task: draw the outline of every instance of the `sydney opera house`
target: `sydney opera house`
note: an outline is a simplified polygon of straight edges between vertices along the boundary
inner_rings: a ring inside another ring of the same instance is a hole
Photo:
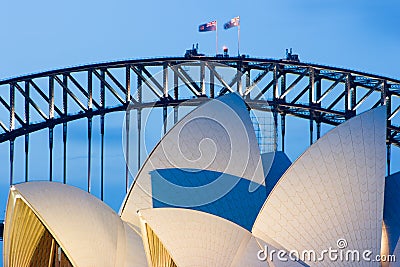
[[[377,257],[400,256],[400,179],[399,173],[385,178],[385,137],[386,109],[380,107],[353,117],[325,134],[292,163],[283,152],[261,154],[247,106],[239,95],[232,93],[204,103],[182,119],[163,137],[150,154],[137,175],[117,214],[107,205],[88,193],[72,186],[51,182],[29,182],[12,186],[8,197],[4,236],[4,266],[97,266],[295,266],[396,266],[396,262],[378,262]],[[322,257],[330,247],[337,251],[368,252],[370,260],[363,257],[351,259]],[[296,258],[270,255],[270,251],[298,252]],[[300,257],[302,251],[317,253],[315,258]]]

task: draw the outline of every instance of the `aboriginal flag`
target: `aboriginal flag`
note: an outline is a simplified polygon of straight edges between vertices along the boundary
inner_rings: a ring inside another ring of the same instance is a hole
[[[209,22],[205,24],[200,25],[199,28],[199,32],[205,32],[212,31],[216,31],[217,25],[217,21],[212,21],[210,22]]]
[[[238,16],[234,18],[233,18],[228,22],[224,24],[224,28],[225,30],[230,28],[239,26],[240,24],[240,17]]]

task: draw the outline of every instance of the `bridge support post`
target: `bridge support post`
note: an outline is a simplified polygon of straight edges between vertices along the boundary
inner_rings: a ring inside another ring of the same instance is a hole
[[[53,179],[53,151],[54,135],[53,137],[54,131],[54,126],[51,126],[49,129],[49,181],[52,181]]]
[[[237,87],[237,91],[240,96],[243,96],[242,83],[241,74],[242,76],[242,68],[241,61],[238,61],[237,64],[236,81]]]
[[[88,117],[88,126],[87,124],[88,129],[87,134],[88,132],[88,149],[87,153],[88,159],[87,165],[88,163],[87,170],[87,174],[88,188],[88,192],[90,189],[91,171],[91,160],[92,136],[92,117]]]
[[[10,84],[10,131],[14,130],[15,126],[15,88],[14,84]],[[14,137],[11,141],[10,139],[10,185],[14,184],[13,183],[14,160]]]
[[[251,83],[251,70],[249,67],[245,73],[246,90],[245,88],[244,92],[248,92],[246,91],[249,90]],[[250,92],[246,94],[246,99],[249,100],[250,98]]]
[[[63,123],[63,183],[66,184],[67,180],[66,176],[67,172],[67,123]]]
[[[137,168],[139,172],[141,165],[141,127],[142,129],[141,122],[142,112],[140,108],[138,109],[137,110],[137,129],[138,133],[137,148],[137,158],[138,162],[137,163]]]
[[[100,192],[101,200],[105,199],[104,198],[104,145],[105,125],[105,114],[101,114],[100,119],[100,123],[101,143],[101,158],[100,175],[101,179],[100,184]],[[100,69],[100,74],[102,79],[100,83],[100,105],[103,110],[104,110],[106,106],[105,103],[105,82],[104,84],[105,78],[105,73],[104,69]],[[91,190],[90,185],[90,179],[88,179],[88,192],[90,193]]]
[[[63,125],[63,183],[66,184],[67,182],[67,127],[68,127],[66,122],[64,122]],[[64,83],[63,90],[63,116],[66,117],[68,116],[68,111],[67,113],[68,107],[68,100],[67,96],[68,96],[66,88],[67,88],[68,84],[68,75],[63,74],[63,85]],[[88,90],[91,97],[91,84],[90,82],[90,87],[88,82],[88,84]]]
[[[168,96],[169,96],[168,91],[168,65],[169,64],[165,63],[163,65],[163,101],[167,102]],[[163,131],[164,135],[166,134],[167,130],[168,123],[167,118],[167,104],[165,104],[163,108]]]
[[[166,134],[167,130],[168,121],[167,120],[167,105],[164,105],[163,110],[163,131],[164,135]]]
[[[174,84],[174,100],[179,100],[179,99],[178,76],[177,72],[173,72]],[[178,120],[178,106],[174,106],[174,119],[173,123],[176,124]]]
[[[126,131],[125,140],[125,154],[126,152],[125,159],[126,162],[125,167],[125,183],[126,193],[128,192],[129,188],[129,171],[130,151],[130,110],[129,105],[125,115],[125,133]]]
[[[322,93],[322,89],[321,78],[319,75],[321,73],[317,70],[314,70],[315,76],[315,94],[314,105],[321,107],[321,103],[317,101],[321,98]],[[320,139],[321,135],[321,115],[322,117],[321,112],[316,112],[316,138],[317,140]]]
[[[128,192],[129,188],[129,172],[130,152],[130,111],[131,113],[130,106],[130,102],[131,98],[130,91],[130,66],[126,66],[125,71],[125,76],[126,98],[126,102],[127,110],[125,116],[125,125],[126,137],[125,135],[126,142],[126,146],[125,148],[126,154],[125,161],[126,159],[125,170],[125,183],[126,193]]]
[[[311,110],[310,112],[309,128],[310,147],[313,143],[313,118]]]
[[[205,82],[205,64],[202,60],[200,63],[200,83],[201,95],[204,96],[206,95]]]
[[[30,113],[29,103],[28,99],[30,94],[30,88],[29,81],[25,81],[25,93],[27,97],[25,97],[25,121],[26,125],[29,125],[30,121],[30,116],[29,111]],[[25,134],[25,182],[28,182],[29,162],[29,134]]]
[[[100,123],[101,141],[101,153],[100,157],[101,162],[100,167],[100,179],[101,177],[100,186],[100,192],[101,200],[103,200],[104,194],[104,133],[105,135],[104,126],[105,117],[103,113],[100,118]],[[90,194],[90,179],[88,179],[88,191]]]
[[[169,95],[168,92],[168,65],[169,64],[165,63],[163,65],[163,95],[164,101],[167,101]],[[168,125],[167,118],[167,104],[165,104],[163,108],[163,129],[164,135],[166,134],[167,130],[167,123]]]
[[[352,87],[353,87],[353,81],[352,76],[350,73],[346,75],[345,86],[345,118],[346,120],[352,117],[353,115],[353,106],[354,102],[353,99],[355,99],[355,93]]]
[[[215,98],[215,77],[214,73],[215,72],[211,71],[214,70],[214,66],[213,64],[209,64],[209,68],[212,69],[212,70],[211,69],[209,73],[210,77],[209,75],[210,83],[210,98]]]
[[[273,99],[275,104],[279,98],[279,91],[278,93],[279,87],[279,80],[278,82],[279,76],[279,69],[278,64],[274,64],[273,71]],[[276,104],[273,108],[274,129],[274,138],[273,136],[274,143],[273,148],[274,146],[274,152],[276,152],[278,147],[278,130],[277,132],[278,124],[278,108]]]
[[[273,146],[274,150],[274,152],[276,152],[278,147],[278,130],[277,132],[278,124],[278,113],[276,109],[276,107],[275,106],[273,111],[274,127],[274,136],[273,138],[274,142]]]
[[[10,140],[10,187],[13,183],[13,179],[14,163],[14,140]]]
[[[141,132],[142,124],[141,126],[142,118],[142,111],[140,107],[137,110],[137,131],[138,136],[137,143],[137,169],[139,172],[141,165]],[[142,102],[142,85],[143,81],[141,77],[140,78],[142,71],[142,67],[140,66],[139,65],[138,70],[139,74],[137,78],[138,101],[139,104],[143,103]]]
[[[387,150],[387,174],[388,176],[391,175],[391,144],[389,143],[387,143],[387,148],[386,146]]]
[[[28,182],[28,178],[29,176],[28,177],[29,173],[28,175],[29,169],[29,134],[25,134],[25,182]]]
[[[387,85],[385,81],[382,83],[381,94],[381,104],[383,105],[387,104],[386,105],[387,118],[391,117],[392,111],[392,101],[391,96],[387,91]],[[391,139],[390,141],[391,135],[391,130],[387,128],[392,125],[391,124],[391,120],[387,119],[386,134],[387,154],[387,175],[391,175]]]
[[[53,134],[54,125],[52,124],[49,128],[49,181],[53,181],[53,145],[54,141]],[[49,79],[49,119],[53,121],[54,115],[54,76],[50,76]]]
[[[309,105],[311,108],[314,104],[315,100],[315,73],[313,68],[310,68],[309,71]],[[313,143],[313,132],[314,126],[313,128],[314,122],[314,115],[312,109],[310,109],[309,114],[309,127],[310,143],[310,147]]]
[[[285,136],[286,118],[286,114],[283,112],[281,112],[281,149],[284,153],[285,149]],[[281,90],[280,94],[283,95],[286,91],[286,74],[287,73],[283,72],[281,78]],[[286,103],[286,96],[285,96],[280,100],[285,103]]]
[[[283,112],[283,114],[281,114],[281,146],[282,152],[285,152],[285,132],[286,116]]]

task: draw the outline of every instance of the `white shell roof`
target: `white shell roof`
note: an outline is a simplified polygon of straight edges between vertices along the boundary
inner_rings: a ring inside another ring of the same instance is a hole
[[[190,198],[179,197],[158,199],[172,206],[185,207],[193,207],[207,204],[222,197],[234,187],[241,178],[250,181],[250,191],[254,190],[264,183],[264,177],[259,149],[250,117],[244,102],[237,94],[232,93],[207,102],[191,112],[174,126],[163,138],[153,150],[139,172],[120,210],[121,218],[139,227],[140,223],[136,212],[142,209],[153,208],[153,197],[159,198],[153,195],[151,173],[160,169],[175,169],[182,170],[188,174],[183,175],[181,179],[193,179],[190,172],[197,172],[201,170],[205,170],[223,174],[212,183],[196,187],[184,187],[169,182],[159,174],[156,180],[162,182],[163,192],[173,192],[174,196],[186,196],[190,194]],[[250,200],[239,195],[237,200],[245,202]],[[231,203],[233,209],[236,203]],[[195,177],[201,178],[201,174]]]
[[[160,240],[171,256],[177,266],[200,266],[204,267],[225,266],[268,266],[268,263],[257,259],[257,253],[261,248],[249,231],[225,219],[206,213],[193,210],[177,208],[157,208],[142,210],[139,212],[141,220],[148,224]]]
[[[398,262],[400,258],[400,195],[400,171],[387,177],[385,183],[384,210],[383,221],[384,219],[384,228],[382,234],[383,241],[382,244],[382,251],[384,255],[395,255]],[[381,266],[399,266],[399,263],[386,263]]]
[[[92,195],[77,188],[71,186],[53,182],[31,182],[15,185],[12,190],[29,206],[59,244],[73,265],[82,267],[87,266],[105,267],[114,266],[147,266],[147,263],[141,238],[127,223],[123,222],[117,214],[105,204]],[[12,217],[12,214],[7,214],[7,219],[10,215]]]
[[[11,266],[26,267],[30,266],[32,258],[36,251],[37,244],[41,241],[42,237],[47,234],[45,228],[43,225],[31,209],[26,204],[14,190],[11,190],[8,199],[4,233],[3,256],[3,263],[5,267]]]
[[[336,127],[318,140],[289,168],[276,185],[266,201],[253,227],[253,234],[257,237],[267,236],[288,250],[294,249],[300,251],[313,249],[318,252],[331,247],[335,248],[339,238],[345,238],[348,244],[348,249],[371,250],[374,256],[379,254],[382,227],[384,182],[385,174],[385,152],[386,118],[385,107],[380,107],[357,116]],[[328,261],[318,263],[323,266],[332,264]]]

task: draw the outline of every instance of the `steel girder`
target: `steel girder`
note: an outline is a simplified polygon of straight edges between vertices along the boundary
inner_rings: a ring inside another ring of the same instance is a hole
[[[158,107],[164,109],[164,133],[166,129],[166,107],[174,107],[174,124],[177,120],[179,105],[197,106],[207,100],[229,92],[236,92],[244,97],[251,109],[273,112],[276,126],[278,113],[281,117],[282,150],[284,148],[285,116],[290,115],[309,120],[310,124],[310,144],[314,141],[313,132],[314,123],[317,128],[317,140],[320,136],[321,124],[337,125],[363,111],[382,105],[387,106],[387,143],[389,156],[391,144],[400,147],[400,127],[395,124],[400,122],[400,80],[351,70],[320,65],[281,60],[240,57],[189,57],[172,57],[166,58],[142,59],[110,62],[73,67],[0,80],[0,142],[10,141],[10,184],[13,179],[14,139],[25,136],[25,180],[28,180],[29,133],[48,128],[49,134],[50,168],[49,179],[52,179],[53,128],[57,125],[63,125],[64,163],[64,184],[66,180],[66,151],[68,123],[74,120],[87,118],[88,148],[88,155],[91,155],[92,121],[93,116],[100,116],[101,148],[101,185],[103,185],[103,169],[105,120],[107,113],[126,111],[129,117],[128,107],[137,110],[138,118],[137,128],[140,140],[141,114],[143,109]],[[88,191],[90,191],[91,157],[88,156]],[[128,170],[126,170],[126,185],[128,188]],[[390,167],[390,157],[388,157],[388,170]],[[137,165],[140,166],[140,151]],[[101,199],[103,196],[103,187],[101,187]]]
[[[196,83],[185,68],[198,68],[199,72],[208,70],[213,78],[223,86],[219,94],[238,90],[242,86],[237,84],[244,75],[255,77],[240,93],[254,103],[254,108],[262,108],[262,102],[267,103],[281,114],[291,115],[333,125],[340,123],[356,114],[365,102],[369,102],[362,110],[388,104],[388,134],[387,142],[399,146],[400,128],[392,124],[396,119],[400,110],[400,105],[392,107],[393,98],[400,98],[400,80],[350,70],[319,65],[278,60],[247,58],[216,58],[204,57],[200,58],[162,58],[122,61],[88,65],[57,70],[17,77],[0,81],[0,103],[9,115],[9,123],[5,123],[4,116],[0,118],[0,143],[41,129],[51,128],[55,125],[84,117],[88,118],[110,112],[125,110],[129,101],[133,101],[139,109],[156,105],[173,106],[189,97],[180,97],[179,87],[172,97],[168,92],[167,83],[153,76],[158,72],[172,72],[190,90],[192,98],[213,97],[210,91],[206,93],[203,85]],[[147,90],[155,95],[153,101],[141,101],[140,96],[131,94],[131,79],[134,75],[146,85],[142,90]],[[222,77],[215,68],[216,63],[219,69],[223,63],[240,71],[231,77]],[[103,90],[113,98],[110,104],[101,102],[100,98],[95,99],[94,94]],[[277,86],[288,76],[293,76],[293,80],[286,86]],[[267,81],[255,95],[250,94],[254,88],[263,82]],[[16,95],[24,99],[21,104],[23,108],[17,108]],[[69,113],[67,107],[70,102],[78,108]],[[35,121],[30,120],[32,113],[36,113],[40,119]],[[62,96],[62,100],[55,104],[55,98],[57,94]],[[272,89],[272,96],[266,96]],[[35,99],[31,96],[33,91],[36,95]],[[23,114],[16,110],[23,110]],[[55,86],[59,87],[55,92]]]

